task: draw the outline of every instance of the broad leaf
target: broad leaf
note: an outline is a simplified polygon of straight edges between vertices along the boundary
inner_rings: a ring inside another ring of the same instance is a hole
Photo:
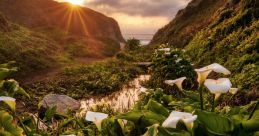
[[[17,91],[17,95],[18,94],[25,96],[30,99],[30,96],[23,88],[19,87]]]
[[[11,97],[1,96],[0,97],[0,103],[2,101],[3,102],[9,106],[10,108],[10,109],[14,111],[16,108],[16,104],[15,99]]]
[[[154,124],[160,124],[167,118],[159,114],[157,114],[151,111],[146,111],[142,110],[144,111],[134,111],[123,114],[116,116],[117,119],[123,119],[134,122],[134,124],[139,125],[141,124],[143,128],[150,126]]]
[[[201,111],[196,111],[196,113],[194,114],[198,115],[198,119],[197,119],[200,126],[201,127],[206,129],[210,134],[217,135],[229,135],[233,132],[234,128],[234,124],[233,123],[229,118],[221,116],[217,114],[209,112]]]
[[[150,99],[148,103],[145,107],[146,110],[149,110],[155,113],[163,115],[164,117],[168,117],[169,115],[169,110],[166,108],[161,104],[151,99]]]
[[[12,121],[13,123],[13,118],[10,114],[5,111],[0,111],[0,135],[2,134],[6,134],[8,136],[9,134],[13,136],[22,136],[23,130],[19,127],[13,124]]]
[[[244,121],[242,123],[243,128],[248,131],[259,131],[259,110],[258,110],[254,112],[254,116],[252,116],[252,118],[250,120]]]
[[[161,127],[159,124],[154,124],[153,126],[149,127],[148,128],[148,129],[144,135],[142,136],[191,136],[191,134],[186,131],[180,131],[176,129],[170,129]]]
[[[6,68],[0,68],[0,80],[3,80],[10,75],[10,70]]]

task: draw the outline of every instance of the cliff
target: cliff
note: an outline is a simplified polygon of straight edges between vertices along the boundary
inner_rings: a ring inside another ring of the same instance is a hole
[[[202,29],[210,24],[215,18],[216,14],[218,14],[217,11],[219,9],[225,4],[227,0],[192,0],[187,6],[186,8],[179,11],[178,12],[175,18],[168,24],[159,30],[158,31],[154,36],[151,42],[151,44],[163,44],[167,43],[175,47],[182,47],[186,46],[195,34]]]
[[[85,7],[74,6],[70,4],[66,3],[59,3],[52,0],[0,0],[0,11],[8,17],[8,18],[16,23],[23,25],[30,28],[58,28],[72,35],[81,36],[98,39],[99,38],[108,38],[116,41],[123,42],[124,40],[121,34],[120,29],[117,22],[113,19],[102,14]]]
[[[257,91],[259,87],[259,32],[259,0],[193,0],[187,7],[179,12],[174,20],[157,32],[152,41],[153,44],[169,43],[170,47],[176,47],[186,49],[185,55],[188,56],[191,62],[197,65],[204,65],[214,63],[216,62],[225,66],[234,73],[229,77],[233,80],[233,85],[243,90],[252,90]]]

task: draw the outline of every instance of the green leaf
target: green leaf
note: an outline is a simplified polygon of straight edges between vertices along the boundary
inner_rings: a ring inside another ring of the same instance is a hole
[[[110,119],[105,119],[102,121],[102,125],[101,129],[102,127],[101,133],[102,131],[102,136],[124,136],[123,131],[118,121],[119,120],[108,118]]]
[[[134,122],[135,125],[142,125],[143,128],[150,126],[154,124],[160,124],[167,118],[159,114],[157,114],[151,111],[147,111],[143,110],[144,111],[133,111],[123,114],[116,116],[117,119],[123,119]]]
[[[0,68],[0,80],[3,80],[10,75],[10,70],[6,68]]]
[[[253,113],[253,117],[252,115],[251,119],[244,121],[242,123],[243,128],[247,131],[251,131],[249,132],[254,131],[259,131],[259,110],[257,110]]]
[[[148,128],[147,132],[142,136],[157,136],[158,134],[158,130],[159,124],[154,124],[153,126],[149,127]]]
[[[57,107],[55,106],[51,108],[48,108],[46,112],[45,113],[44,120],[48,122],[51,122],[52,121],[52,117],[53,119],[54,117],[57,112],[56,111]]]
[[[142,136],[191,136],[191,134],[189,132],[185,131],[180,131],[176,129],[170,129],[161,127],[159,124],[155,124],[150,127],[148,127],[148,129],[144,135]]]
[[[2,96],[0,96],[0,103],[2,101],[9,106],[11,110],[15,111],[16,107],[16,103],[14,98],[10,97]]]
[[[166,108],[161,104],[151,99],[150,99],[148,103],[145,107],[146,110],[149,110],[155,113],[163,115],[164,117],[168,117],[169,115],[169,110]]]
[[[13,136],[22,136],[23,130],[19,127],[13,124],[12,121],[13,123],[13,118],[8,112],[4,111],[0,111],[0,135],[2,134],[6,134],[8,136],[10,133],[10,136],[12,135]]]
[[[198,115],[198,119],[197,119],[200,126],[201,127],[206,129],[209,134],[218,135],[229,135],[233,132],[234,128],[234,124],[233,123],[229,118],[221,116],[217,114],[209,112],[203,111],[196,111],[196,113],[194,114]]]
[[[30,96],[23,88],[19,87],[17,91],[17,95],[18,94],[25,96],[30,99]]]
[[[6,103],[8,105],[12,111],[15,111],[16,107],[16,102],[14,101],[10,101],[6,100],[2,102]]]
[[[174,100],[173,96],[171,95],[163,95],[161,98],[162,101],[166,104],[168,104]]]

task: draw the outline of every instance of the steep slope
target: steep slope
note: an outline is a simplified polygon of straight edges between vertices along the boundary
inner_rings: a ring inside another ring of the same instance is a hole
[[[19,74],[21,76],[28,76],[32,73],[49,67],[55,64],[54,58],[54,54],[59,50],[57,43],[46,36],[42,34],[35,32],[31,31],[28,29],[20,26],[9,21],[0,13],[0,64],[5,63],[11,61],[15,61],[17,62],[16,66],[18,66],[20,71]]]
[[[105,16],[103,14],[99,13],[87,8],[77,6],[73,6],[67,3],[59,3],[52,0],[0,0],[0,11],[4,13],[7,16],[13,21],[31,28],[38,28],[45,27],[43,28],[51,27],[55,27],[59,28],[64,31],[74,35],[80,36],[84,36],[94,38],[107,38],[121,42],[124,41],[121,34],[120,29],[117,22],[113,19]]]
[[[259,19],[259,0],[240,0],[231,6],[227,5],[220,10],[220,14],[215,21],[201,31],[197,33],[191,41],[186,47],[186,54],[190,56],[191,60],[199,64],[209,64],[215,62],[219,63],[225,66],[233,72],[232,76],[233,80],[235,86],[237,86],[241,89],[251,89],[258,90],[259,86]]]
[[[225,4],[227,0],[192,0],[185,9],[179,11],[176,16],[174,20],[173,20],[167,25],[160,29],[154,36],[151,42],[151,44],[162,44],[168,43],[173,46],[176,47],[182,47],[186,46],[195,34],[202,29],[207,26],[214,20],[215,20],[215,16],[217,13],[216,11],[220,8]]]

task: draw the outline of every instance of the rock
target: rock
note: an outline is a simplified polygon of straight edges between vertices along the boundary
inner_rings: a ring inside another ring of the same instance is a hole
[[[57,108],[57,112],[62,113],[64,113],[70,109],[70,110],[75,111],[79,109],[80,107],[80,103],[76,100],[70,97],[65,95],[49,94],[50,95],[46,95],[43,99],[42,102],[42,106],[45,108],[49,107],[53,107],[56,106]]]

